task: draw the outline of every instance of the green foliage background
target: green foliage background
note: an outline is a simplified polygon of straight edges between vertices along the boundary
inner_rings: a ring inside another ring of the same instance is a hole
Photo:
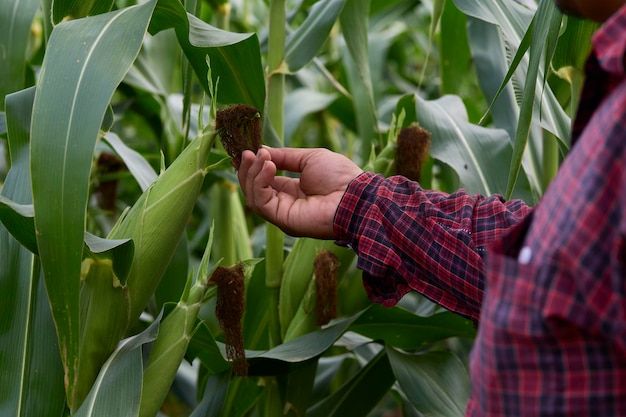
[[[10,416],[155,416],[296,416],[463,415],[469,392],[467,358],[475,332],[474,325],[412,293],[391,310],[369,303],[363,291],[354,253],[328,242],[290,238],[245,210],[232,168],[212,128],[216,109],[239,102],[255,106],[263,114],[264,142],[272,146],[323,147],[345,154],[365,168],[393,176],[397,129],[417,122],[432,133],[432,147],[422,175],[422,186],[450,192],[462,186],[472,193],[501,194],[535,203],[545,190],[568,149],[569,130],[583,80],[582,67],[597,25],[563,16],[550,1],[480,0],[317,0],[102,0],[0,0],[0,309],[3,319],[0,325],[0,414]],[[250,377],[233,375],[215,313],[216,291],[207,281],[216,265],[230,266],[242,261],[246,266],[243,332]],[[315,323],[313,259],[321,249],[330,249],[339,257],[339,318],[320,329]]]

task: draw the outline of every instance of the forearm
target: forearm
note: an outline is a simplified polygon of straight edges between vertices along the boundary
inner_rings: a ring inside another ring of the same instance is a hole
[[[363,270],[364,285],[372,300],[388,306],[394,305],[408,290],[415,290],[448,309],[478,322],[484,287],[484,259],[485,247],[495,240],[530,213],[531,209],[519,200],[506,202],[499,196],[485,197],[469,195],[462,190],[450,195],[440,192],[422,190],[418,183],[409,181],[401,177],[384,178],[370,173],[364,173],[352,181],[335,215],[335,230],[338,240],[348,244],[359,254],[358,267]]]

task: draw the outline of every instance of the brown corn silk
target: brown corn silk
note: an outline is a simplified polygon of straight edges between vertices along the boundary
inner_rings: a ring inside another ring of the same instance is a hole
[[[261,115],[258,109],[251,106],[243,104],[236,104],[216,112],[215,128],[227,153],[233,160],[236,167],[238,167],[241,161],[241,155],[244,150],[250,150],[256,153],[262,144]]]
[[[404,128],[400,132],[397,138],[396,163],[396,174],[404,176],[409,179],[415,181],[420,181],[422,166],[428,158],[431,141],[431,133],[418,125],[414,124]]]
[[[338,272],[339,262],[337,256],[329,250],[325,249],[319,252],[314,261],[314,268],[316,291],[316,323],[321,326],[329,323],[332,319],[337,317],[337,302]]]
[[[210,279],[208,283],[213,283],[217,285],[217,296],[215,313],[219,323],[220,327],[224,333],[227,357],[232,363],[234,374],[242,376],[247,374],[248,364],[245,357],[245,353],[242,330],[242,320],[245,309],[245,298],[244,271],[242,263],[232,267],[217,267]]]

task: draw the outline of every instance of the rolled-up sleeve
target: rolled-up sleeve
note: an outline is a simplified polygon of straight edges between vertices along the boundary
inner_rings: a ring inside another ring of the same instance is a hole
[[[450,310],[478,322],[485,283],[483,258],[487,246],[521,221],[532,209],[520,200],[505,201],[500,195],[486,197],[469,194],[463,190],[450,194],[422,189],[419,184],[400,176],[386,178],[366,171],[351,182],[336,212],[334,226],[338,243],[352,247],[358,255],[358,266],[363,272],[363,283],[371,300],[386,306],[395,305],[409,290],[414,290]]]

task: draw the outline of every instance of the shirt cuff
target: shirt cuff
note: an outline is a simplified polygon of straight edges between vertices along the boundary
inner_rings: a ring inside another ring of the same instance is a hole
[[[382,175],[371,173],[373,172],[363,172],[353,179],[349,184],[336,210],[333,225],[334,229],[334,233],[337,238],[335,242],[338,245],[347,247],[356,250],[359,227],[362,220],[362,215],[360,215],[360,209],[364,204],[368,204],[371,197],[366,194],[365,190],[374,186],[373,182],[377,184],[383,179]]]

